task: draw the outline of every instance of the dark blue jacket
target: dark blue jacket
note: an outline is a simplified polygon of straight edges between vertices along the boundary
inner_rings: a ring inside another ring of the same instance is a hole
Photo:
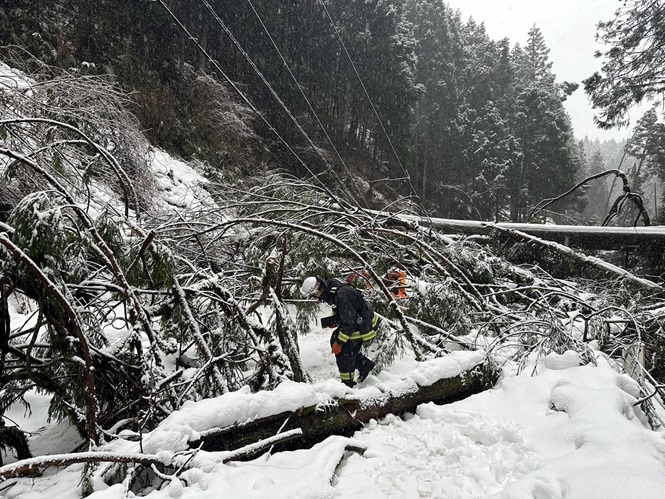
[[[339,318],[339,328],[337,334],[337,342],[344,343],[350,339],[360,339],[367,341],[375,337],[374,327],[378,321],[378,316],[375,316],[372,305],[364,299],[362,292],[347,283],[334,279],[323,281],[323,291],[320,299],[333,307],[335,313]]]

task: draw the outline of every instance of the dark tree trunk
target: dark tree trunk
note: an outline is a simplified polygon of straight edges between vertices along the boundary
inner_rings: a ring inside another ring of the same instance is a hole
[[[302,429],[302,437],[287,444],[278,450],[283,450],[301,447],[321,441],[333,434],[351,434],[362,427],[372,419],[378,419],[390,414],[401,414],[414,411],[419,404],[430,402],[447,403],[464,398],[481,391],[487,386],[487,378],[480,367],[456,377],[442,379],[429,386],[419,386],[414,382],[410,389],[402,389],[397,392],[384,392],[382,396],[369,399],[353,398],[353,393],[346,399],[339,399],[324,407],[304,407],[292,412],[285,412],[244,423],[200,433],[201,440],[190,442],[190,447],[197,447],[202,444],[202,448],[209,451],[232,450],[270,437],[279,433],[298,428]]]

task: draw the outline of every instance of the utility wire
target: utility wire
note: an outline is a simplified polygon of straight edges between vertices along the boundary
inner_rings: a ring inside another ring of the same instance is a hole
[[[243,48],[230,30],[218,15],[207,0],[201,0],[220,26],[225,32],[235,46],[256,73],[275,99],[283,109],[295,125],[305,138],[314,151],[333,173],[335,173],[325,158],[290,110],[282,100],[263,74]],[[358,206],[357,202],[353,197],[348,189],[344,193]]]
[[[273,38],[253,4],[251,0],[247,0],[247,1],[258,20],[283,63],[285,67],[308,106],[310,110],[341,163],[349,174],[351,176],[353,176],[350,170],[340,154],[334,143],[311,103],[291,69],[289,65]],[[335,172],[331,169],[332,173],[337,176]],[[341,179],[338,180],[342,183]]]
[[[219,65],[191,33],[187,29],[183,24],[168,7],[163,0],[156,0],[166,11],[174,21],[183,31],[187,36],[197,47],[234,90],[236,91],[243,100],[261,119],[299,162],[310,174],[315,179],[316,179],[324,191],[338,204],[342,207],[343,203],[338,198],[318,177],[318,175],[314,174],[307,165],[272,125],[268,121],[263,115],[251,102],[231,79],[227,76]]]
[[[330,22],[342,48],[346,55],[366,96],[366,97],[381,128],[396,159],[406,178],[412,192],[417,200],[420,199],[413,185],[409,174],[403,165],[377,111],[363,81],[337,28],[325,4],[324,0],[319,0],[325,12],[327,17]],[[424,206],[420,202],[419,204],[425,215],[429,220],[430,218]]]

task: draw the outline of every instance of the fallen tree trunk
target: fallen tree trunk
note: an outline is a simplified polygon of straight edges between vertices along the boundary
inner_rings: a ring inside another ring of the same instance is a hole
[[[494,232],[495,228],[516,230],[545,240],[552,241],[574,248],[600,250],[618,250],[628,248],[643,248],[647,246],[661,248],[665,247],[665,226],[651,226],[617,227],[547,224],[497,222],[432,218],[425,218],[400,214],[398,218],[403,218],[405,222],[417,222],[425,226],[430,225],[444,233],[453,234],[489,236]]]
[[[481,391],[495,381],[494,374],[487,375],[480,365],[472,370],[455,377],[441,379],[428,386],[421,386],[411,379],[403,381],[394,389],[377,393],[372,391],[369,396],[364,396],[360,390],[357,396],[351,394],[348,398],[332,400],[329,405],[321,406],[303,407],[296,411],[289,411],[227,427],[200,432],[200,440],[190,442],[190,447],[201,447],[208,451],[231,450],[264,440],[276,434],[298,428],[302,429],[302,436],[298,440],[278,449],[282,450],[310,445],[323,440],[333,434],[344,434],[348,435],[361,428],[372,419],[378,419],[390,414],[401,414],[414,411],[419,404],[430,402],[447,403],[462,399]]]
[[[579,253],[572,249],[552,241],[546,241],[522,232],[512,229],[508,229],[496,227],[497,230],[509,236],[514,236],[523,240],[534,243],[558,252],[571,258],[594,267],[607,273],[616,275],[616,277],[641,287],[647,288],[654,291],[661,292],[664,290],[662,286],[650,280],[643,278],[631,273],[624,269],[595,257]]]
[[[663,292],[663,286],[653,281],[638,276],[622,268],[596,257],[581,253],[568,246],[572,237],[578,237],[583,241],[601,237],[605,242],[611,241],[621,247],[620,241],[644,245],[649,244],[655,247],[665,245],[665,227],[611,227],[566,226],[537,224],[498,223],[441,219],[431,219],[427,221],[440,230],[468,235],[485,235],[490,236],[498,233],[507,238],[513,238],[535,244],[559,253],[569,258],[583,263],[636,285],[659,292]],[[399,215],[410,220],[418,217]],[[607,234],[614,239],[606,239]],[[556,241],[563,239],[563,243]]]

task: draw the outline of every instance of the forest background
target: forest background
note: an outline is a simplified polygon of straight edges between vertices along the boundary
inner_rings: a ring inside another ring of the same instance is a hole
[[[654,109],[641,119],[629,144],[576,138],[563,104],[572,91],[581,92],[580,82],[556,82],[546,41],[535,24],[525,46],[488,37],[482,23],[462,21],[460,13],[440,1],[416,0],[330,2],[298,1],[233,2],[217,0],[208,2],[100,1],[93,5],[82,0],[9,0],[0,7],[0,44],[19,46],[43,62],[80,73],[104,76],[132,95],[128,104],[152,143],[186,159],[199,159],[224,176],[252,174],[278,166],[298,175],[315,173],[350,194],[365,207],[383,207],[385,198],[408,200],[434,217],[523,222],[529,218],[529,207],[566,191],[579,180],[608,169],[631,171],[630,187],[641,193],[655,221],[662,192],[663,158],[652,144],[663,142],[663,132]],[[608,211],[613,180],[605,178],[539,214],[557,223],[600,224]],[[232,106],[237,119],[221,118]]]

